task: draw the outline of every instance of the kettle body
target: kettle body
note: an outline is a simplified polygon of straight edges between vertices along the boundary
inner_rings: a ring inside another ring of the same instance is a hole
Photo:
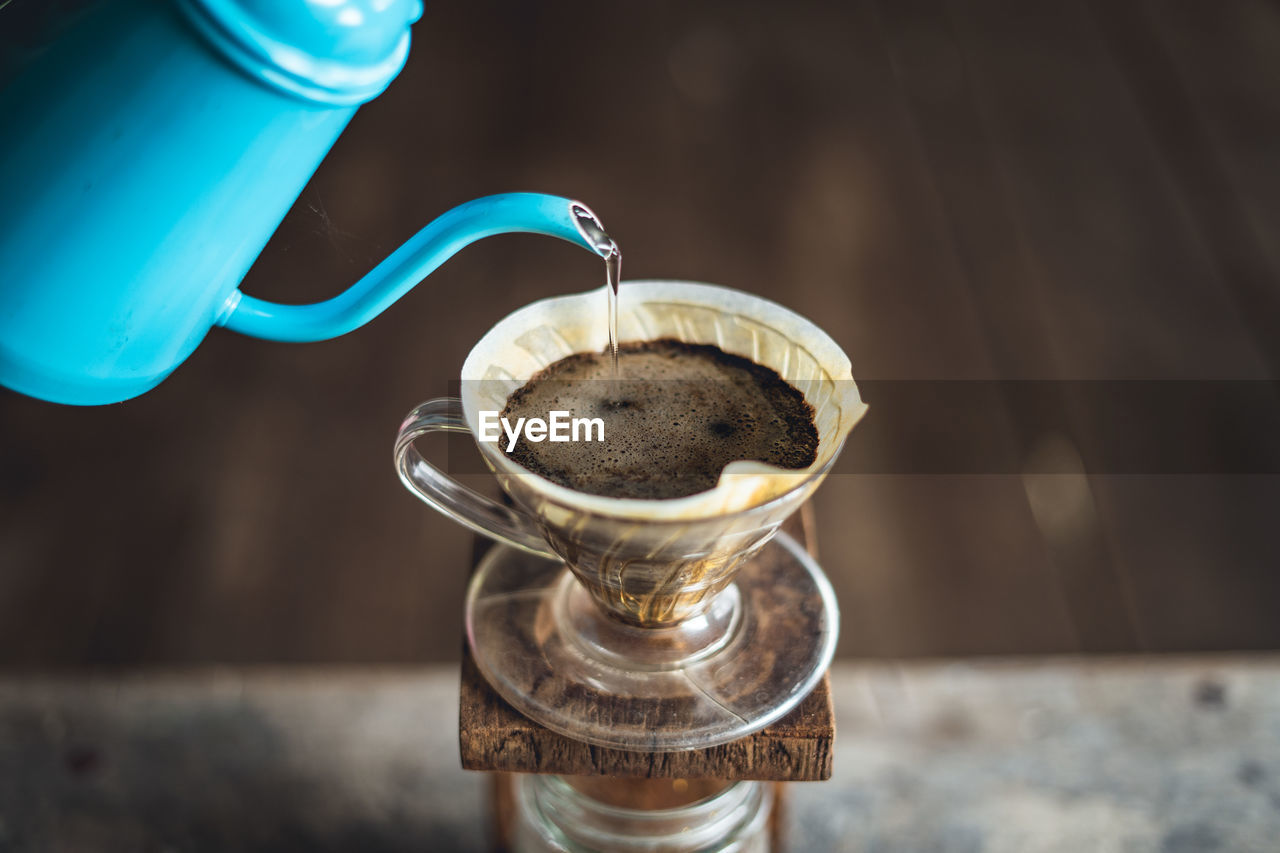
[[[124,0],[100,5],[20,73],[0,95],[0,110],[10,130],[0,136],[0,346],[0,382],[16,390],[58,402],[93,404],[128,399],[158,384],[195,349],[362,99],[382,89],[325,99],[318,90],[299,92],[272,80],[270,58],[264,55],[255,75],[252,54],[229,42],[228,27],[194,3]],[[382,86],[398,71],[407,50],[407,21],[400,20],[404,46]],[[223,44],[201,26],[222,29]],[[244,16],[243,7],[223,11]]]

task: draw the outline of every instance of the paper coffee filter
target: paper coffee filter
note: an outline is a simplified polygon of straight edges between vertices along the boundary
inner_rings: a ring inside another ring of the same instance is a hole
[[[790,470],[754,461],[735,461],[726,467],[714,489],[689,496],[665,500],[611,498],[572,491],[524,469],[507,458],[497,443],[479,443],[482,454],[500,476],[521,476],[521,484],[564,506],[606,515],[652,521],[702,518],[750,509],[792,490],[824,471],[867,408],[860,398],[847,356],[820,328],[787,308],[753,295],[714,285],[667,281],[634,281],[621,284],[618,324],[621,341],[673,338],[689,343],[710,344],[773,369],[798,389],[814,409],[819,442],[815,463],[803,470]],[[477,436],[480,410],[502,410],[509,395],[538,371],[575,352],[601,351],[608,345],[606,288],[545,299],[515,311],[493,327],[474,347],[462,367],[463,410],[472,434]]]

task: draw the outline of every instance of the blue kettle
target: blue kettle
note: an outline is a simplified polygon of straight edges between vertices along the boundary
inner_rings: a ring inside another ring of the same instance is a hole
[[[378,315],[456,251],[482,237],[508,231],[553,235],[605,255],[610,244],[589,208],[568,199],[528,192],[491,196],[456,207],[426,226],[348,290],[327,301],[304,305],[274,304],[239,292],[242,278],[360,104],[378,95],[400,71],[409,52],[409,26],[421,16],[421,0],[116,0],[96,5],[21,71],[0,94],[5,130],[0,135],[0,383],[23,394],[61,403],[91,405],[123,401],[153,388],[187,358],[215,325],[271,341],[318,341],[347,333]]]

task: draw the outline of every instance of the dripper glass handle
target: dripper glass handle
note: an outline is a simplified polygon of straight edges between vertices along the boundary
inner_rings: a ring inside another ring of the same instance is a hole
[[[415,440],[431,432],[470,432],[464,417],[461,399],[448,397],[430,400],[413,409],[402,423],[395,446],[396,469],[403,484],[428,505],[475,532],[507,545],[545,557],[560,559],[550,548],[534,520],[525,513],[498,503],[461,484],[425,460],[413,445]]]

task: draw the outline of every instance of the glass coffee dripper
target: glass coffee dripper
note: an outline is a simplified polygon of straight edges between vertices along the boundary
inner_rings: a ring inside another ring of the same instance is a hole
[[[816,460],[805,470],[789,470],[753,461],[732,461],[711,490],[667,501],[608,497],[573,491],[525,469],[505,456],[499,443],[477,442],[481,455],[514,505],[505,507],[465,487],[423,459],[413,441],[436,430],[478,433],[480,411],[501,411],[509,395],[538,371],[573,352],[601,351],[607,342],[605,292],[597,291],[539,301],[504,318],[476,344],[462,368],[461,398],[434,399],[412,410],[401,426],[395,451],[397,469],[406,487],[444,514],[508,547],[495,548],[480,562],[467,592],[466,633],[478,667],[497,692],[529,718],[578,741],[630,750],[665,751],[705,747],[735,740],[778,719],[807,695],[830,663],[838,628],[838,609],[829,584],[813,558],[777,528],[809,497],[828,473],[851,429],[865,412],[846,355],[817,326],[775,303],[731,289],[702,284],[647,281],[623,285],[618,322],[621,340],[674,339],[714,345],[779,371],[813,406],[819,441]]]

